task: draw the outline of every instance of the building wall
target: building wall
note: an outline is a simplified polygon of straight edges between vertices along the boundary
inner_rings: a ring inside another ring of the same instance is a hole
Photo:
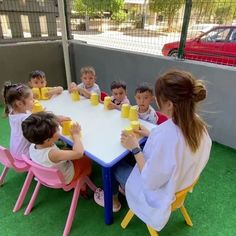
[[[109,85],[114,80],[122,80],[126,81],[128,89],[128,95],[132,103],[134,104],[134,89],[139,83],[145,81],[154,84],[157,77],[169,69],[174,69],[174,68],[187,70],[194,74],[196,77],[205,80],[208,88],[208,98],[202,105],[201,114],[210,126],[210,134],[213,140],[231,147],[236,148],[236,108],[235,110],[236,95],[235,91],[236,85],[236,80],[235,76],[236,68],[198,62],[188,61],[179,61],[174,59],[126,52],[120,50],[100,48],[98,47],[72,41],[70,45],[72,72],[73,79],[78,82],[80,81],[79,74],[80,68],[87,65],[91,65],[95,68],[97,75],[97,82],[103,91],[109,92]]]
[[[23,43],[19,44],[0,45],[0,87],[2,88],[3,83],[6,81],[11,81],[15,83],[28,83],[29,73],[32,71],[37,69],[45,72],[49,86],[62,85],[60,86],[66,87],[66,79],[63,56],[62,45],[60,41],[54,42]]]

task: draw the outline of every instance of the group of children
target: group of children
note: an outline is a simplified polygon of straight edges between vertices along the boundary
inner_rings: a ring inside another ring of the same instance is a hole
[[[83,145],[80,139],[80,134],[81,128],[77,122],[72,127],[71,132],[71,136],[73,140],[73,145],[72,150],[62,150],[56,147],[55,143],[59,138],[59,127],[60,123],[66,120],[70,120],[70,117],[59,116],[46,112],[41,112],[32,114],[32,110],[34,105],[34,99],[38,97],[33,92],[32,88],[42,88],[48,86],[44,72],[40,71],[34,71],[30,73],[29,86],[22,84],[5,84],[3,92],[5,104],[5,112],[9,119],[11,129],[10,142],[10,150],[14,158],[22,161],[22,153],[29,157],[35,162],[46,167],[55,167],[61,170],[67,184],[78,178],[81,172],[86,169],[88,174],[91,170],[91,162],[84,154],[84,150]],[[135,96],[139,117],[153,123],[157,123],[158,117],[155,111],[150,104],[153,99],[153,90],[146,84],[141,84],[135,91]],[[95,92],[100,96],[101,92],[99,87],[96,83],[96,74],[94,68],[90,67],[85,67],[81,69],[81,84],[72,83],[68,88],[69,92],[77,91],[86,98],[90,98],[91,94]],[[125,82],[121,81],[113,81],[110,86],[112,95],[111,102],[108,106],[108,109],[121,109],[121,104],[130,104],[127,94],[127,90]],[[60,85],[59,87],[50,87],[47,94],[49,98],[55,95],[62,93],[63,89]]]
[[[135,93],[135,101],[136,99],[138,113],[140,118],[153,123],[156,124],[158,120],[158,116],[157,116],[156,112],[151,105],[154,97],[152,88],[146,83],[142,83],[136,88]],[[80,72],[81,83],[77,85],[73,82],[68,88],[69,92],[77,91],[86,98],[90,98],[91,93],[96,93],[101,97],[101,91],[99,87],[96,83],[96,75],[95,71],[93,67],[83,67]],[[108,106],[108,109],[121,109],[122,104],[131,104],[127,96],[127,89],[125,81],[113,81],[110,86],[110,89],[112,94],[111,98],[111,102]]]

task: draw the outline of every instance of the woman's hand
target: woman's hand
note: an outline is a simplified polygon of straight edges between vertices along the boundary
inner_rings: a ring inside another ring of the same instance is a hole
[[[123,131],[121,135],[121,144],[127,149],[131,150],[137,147],[139,147],[139,144],[137,139],[135,135],[131,134],[129,134],[125,131]]]
[[[139,130],[137,130],[133,131],[137,134],[138,134],[144,137],[148,137],[150,135],[150,131],[145,127],[141,125],[140,126]]]

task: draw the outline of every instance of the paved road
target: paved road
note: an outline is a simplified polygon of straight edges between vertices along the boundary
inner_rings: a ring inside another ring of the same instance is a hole
[[[138,30],[133,31],[126,31],[122,32],[118,31],[94,32],[90,31],[91,32],[80,31],[73,33],[75,39],[85,41],[89,44],[108,47],[127,50],[132,51],[152,54],[157,55],[161,55],[161,50],[164,44],[169,42],[178,41],[180,37],[180,33],[168,33],[170,34],[165,33],[148,31]]]

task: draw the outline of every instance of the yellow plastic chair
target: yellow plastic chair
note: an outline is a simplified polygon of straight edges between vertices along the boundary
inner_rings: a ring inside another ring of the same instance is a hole
[[[191,192],[197,182],[197,179],[192,185],[188,187],[183,190],[176,193],[176,200],[172,203],[171,208],[172,208],[172,212],[178,209],[180,209],[181,212],[188,226],[193,226],[193,224],[189,215],[185,207],[184,206],[184,202],[188,192]],[[121,223],[121,227],[124,229],[125,229],[134,215],[134,214],[129,208],[129,210],[124,218]],[[157,231],[156,231],[151,227],[147,225],[146,225],[151,236],[157,236],[159,235]]]

